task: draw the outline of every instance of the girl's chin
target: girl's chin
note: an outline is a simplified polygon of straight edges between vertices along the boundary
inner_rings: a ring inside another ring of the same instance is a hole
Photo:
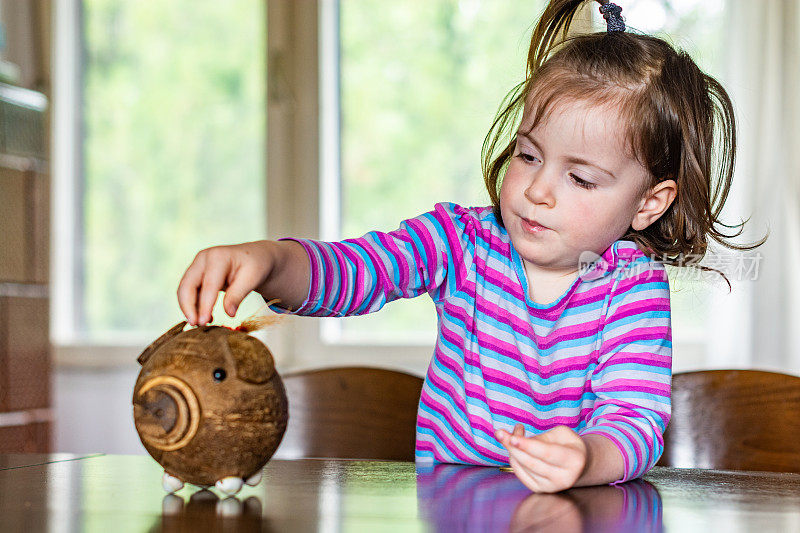
[[[573,258],[555,257],[551,254],[544,254],[537,250],[531,250],[526,246],[523,246],[516,249],[526,269],[532,269],[540,272],[544,274],[561,275],[571,275],[579,270],[578,258]],[[546,251],[554,251],[551,249]]]

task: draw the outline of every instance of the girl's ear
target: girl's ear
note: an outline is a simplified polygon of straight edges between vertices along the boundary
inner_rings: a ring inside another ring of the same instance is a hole
[[[640,231],[648,227],[660,217],[669,207],[677,196],[677,186],[675,180],[669,179],[661,182],[656,185],[647,192],[642,200],[638,212],[635,214],[630,226],[635,230]]]

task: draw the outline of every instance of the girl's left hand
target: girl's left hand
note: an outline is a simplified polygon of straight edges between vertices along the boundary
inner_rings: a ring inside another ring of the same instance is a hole
[[[588,450],[586,444],[578,434],[567,426],[559,426],[540,434],[529,437],[524,437],[524,428],[522,424],[516,424],[513,434],[501,429],[495,432],[496,438],[505,446],[509,453],[510,464],[515,474],[525,486],[535,492],[554,493],[573,487],[584,471],[587,463]]]

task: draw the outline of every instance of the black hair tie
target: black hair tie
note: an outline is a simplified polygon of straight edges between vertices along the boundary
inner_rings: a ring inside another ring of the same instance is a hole
[[[600,5],[599,11],[603,16],[607,23],[607,29],[608,33],[617,31],[624,32],[626,28],[624,21],[621,15],[622,9],[619,5],[610,2]]]

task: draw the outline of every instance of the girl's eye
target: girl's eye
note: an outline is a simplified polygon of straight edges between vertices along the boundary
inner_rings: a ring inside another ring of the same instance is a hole
[[[576,185],[582,188],[587,189],[593,189],[597,187],[596,184],[582,179],[574,174],[570,174],[570,176]]]
[[[534,156],[523,152],[520,152],[517,157],[521,158],[521,159],[527,163],[532,163],[536,161],[538,159]]]

